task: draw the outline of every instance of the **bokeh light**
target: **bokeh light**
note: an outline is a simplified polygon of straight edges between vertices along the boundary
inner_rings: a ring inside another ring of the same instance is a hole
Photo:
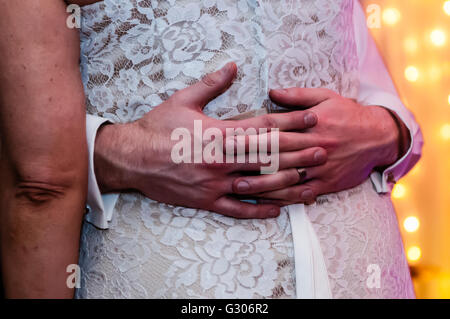
[[[389,8],[385,9],[382,16],[384,23],[388,24],[389,25],[395,25],[400,20],[401,16],[401,14],[399,10],[395,8]]]
[[[444,124],[441,128],[441,136],[446,140],[450,140],[450,123],[446,123],[448,124]]]
[[[403,223],[404,229],[408,232],[413,233],[411,232],[416,232],[419,228],[420,224],[419,219],[415,216],[410,216],[406,218]]]
[[[411,82],[416,82],[419,78],[420,74],[418,68],[414,66],[408,66],[405,70],[404,74],[406,79]]]
[[[360,0],[365,7],[375,3],[381,7],[381,16],[382,27],[370,29],[372,34],[392,76],[401,98],[412,112],[421,127],[425,142],[419,164],[396,184],[391,195],[399,219],[409,264],[413,266],[412,275],[417,298],[450,298],[450,251],[448,247],[450,240],[450,202],[449,198],[450,190],[450,90],[450,0],[426,0],[412,1],[390,0]],[[418,225],[418,229],[411,232]]]
[[[450,1],[446,1],[443,6],[444,12],[448,15],[450,15]]]
[[[437,46],[441,46],[445,45],[446,41],[446,35],[444,31],[439,29],[436,29],[431,32],[430,37],[432,43]]]
[[[392,191],[392,196],[395,198],[399,199],[405,197],[407,192],[406,187],[402,184],[401,183],[397,183],[394,187]]]
[[[408,260],[413,262],[418,261],[421,257],[422,253],[420,247],[416,246],[413,246],[409,248],[407,252],[407,256]]]

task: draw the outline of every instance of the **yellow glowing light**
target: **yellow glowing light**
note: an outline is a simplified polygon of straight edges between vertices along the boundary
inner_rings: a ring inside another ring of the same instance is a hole
[[[416,52],[418,49],[418,42],[416,38],[412,37],[408,37],[404,42],[404,47],[407,52],[412,53]]]
[[[438,29],[431,31],[430,38],[432,43],[437,46],[443,46],[446,42],[446,36],[445,32],[439,29]]]
[[[408,260],[412,261],[416,261],[420,259],[421,255],[421,249],[417,246],[413,246],[409,248],[407,252],[407,256]]]
[[[403,225],[406,231],[409,232],[413,232],[417,231],[420,225],[419,219],[417,217],[413,216],[408,216],[404,221]]]
[[[382,17],[384,22],[389,25],[393,25],[397,23],[400,20],[401,16],[400,11],[395,8],[388,8],[384,10]]]
[[[418,69],[414,66],[410,66],[405,69],[405,76],[408,81],[412,82],[416,82],[418,79],[420,74]]]
[[[406,193],[406,188],[403,184],[397,183],[394,187],[392,192],[392,196],[395,198],[401,198],[405,197]]]
[[[450,103],[450,95],[449,93],[448,100],[449,105]]]
[[[450,15],[450,1],[446,1],[443,6],[444,12],[448,15]]]
[[[441,133],[442,137],[446,140],[450,140],[450,123],[448,123],[444,125],[441,128]]]

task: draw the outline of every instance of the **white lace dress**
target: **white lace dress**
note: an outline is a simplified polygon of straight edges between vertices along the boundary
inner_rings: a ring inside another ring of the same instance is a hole
[[[224,118],[266,106],[273,107],[267,97],[268,88],[297,87],[327,87],[346,97],[355,98],[358,93],[358,65],[352,20],[353,0],[106,0],[83,8],[83,20],[81,32],[81,66],[89,113],[107,118],[113,122],[127,122],[137,119],[169,97],[173,92],[186,87],[230,61],[236,62],[239,72],[236,80],[229,90],[206,107],[205,112],[212,117]],[[86,222],[82,230],[80,263],[82,270],[81,288],[77,292],[78,298],[297,298],[294,247],[289,208],[283,208],[279,218],[263,220],[237,220],[206,211],[172,206],[156,202],[136,193],[119,195],[108,230],[101,230]],[[312,225],[326,269],[331,295],[335,298],[403,298],[415,297],[394,210],[388,194],[379,195],[368,180],[361,185],[350,190],[320,197],[315,205],[302,207]],[[379,273],[379,282],[371,282],[374,271]]]

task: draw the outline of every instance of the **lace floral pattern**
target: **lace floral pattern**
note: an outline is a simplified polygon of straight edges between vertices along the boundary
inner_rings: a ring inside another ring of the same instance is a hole
[[[83,8],[83,22],[81,32],[81,68],[89,113],[105,117],[114,122],[127,122],[137,119],[169,97],[173,92],[186,87],[230,61],[236,62],[239,71],[235,81],[228,91],[207,105],[205,112],[212,117],[223,118],[267,106],[275,108],[267,98],[268,89],[282,87],[327,87],[349,98],[355,98],[358,92],[357,59],[352,20],[352,0],[106,0]],[[109,230],[99,230],[88,223],[84,224],[81,241],[82,288],[77,291],[78,298],[295,298],[295,276],[291,227],[285,208],[279,218],[267,220],[237,220],[209,212],[172,206],[152,201],[138,194],[120,194]],[[321,242],[335,297],[413,297],[412,288],[395,217],[389,198],[379,196],[367,182],[355,189],[322,197],[320,203],[306,208]],[[382,286],[373,292],[366,285],[368,263],[380,265],[382,272]]]
[[[414,298],[414,292],[399,230],[396,214],[390,198],[389,194],[378,194],[369,180],[350,190],[319,197],[316,204],[306,207],[307,213],[319,239],[326,263],[331,286],[334,298]],[[380,271],[379,284],[374,286],[369,283],[374,266]]]
[[[292,258],[292,239],[287,213],[272,221],[247,220],[241,221],[205,211],[170,206],[152,201],[138,195],[122,195],[117,203],[114,216],[109,231],[100,231],[86,222],[83,230],[81,263],[83,270],[82,288],[79,292],[78,297],[107,297],[180,298],[184,297],[197,298],[207,297],[218,298],[252,298],[292,296],[294,284]],[[114,278],[117,282],[109,282]]]

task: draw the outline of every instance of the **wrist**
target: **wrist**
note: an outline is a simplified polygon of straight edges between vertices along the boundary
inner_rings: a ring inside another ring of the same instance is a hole
[[[106,193],[128,189],[128,180],[125,176],[129,176],[129,167],[126,162],[126,158],[124,154],[123,145],[124,145],[123,140],[130,129],[130,124],[105,124],[100,127],[97,133],[94,150],[94,169],[98,185],[101,193]]]
[[[388,109],[380,106],[365,106],[369,113],[367,118],[371,120],[372,124],[370,127],[373,133],[373,137],[375,142],[375,153],[374,169],[383,169],[391,165],[397,161],[401,154],[401,132],[396,120]]]

